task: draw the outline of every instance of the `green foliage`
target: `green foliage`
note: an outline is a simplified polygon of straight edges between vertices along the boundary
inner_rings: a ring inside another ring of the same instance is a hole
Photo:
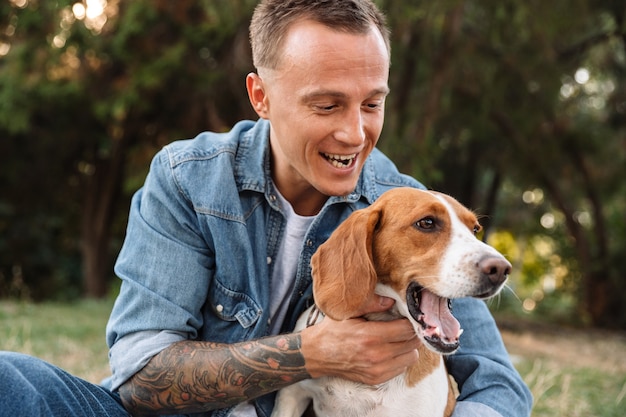
[[[4,190],[0,197],[0,296],[21,294],[36,298],[67,298],[81,293],[81,286],[86,258],[94,260],[88,248],[96,248],[105,279],[112,276],[111,259],[117,251],[124,228],[129,196],[143,180],[151,157],[160,146],[174,139],[190,137],[205,129],[222,130],[239,118],[252,116],[242,81],[251,66],[246,49],[247,22],[256,1],[209,2],[183,1],[146,1],[112,2],[101,16],[105,22],[78,16],[72,10],[75,2],[26,2],[23,8],[11,2],[1,4],[0,33],[6,34],[0,43],[0,113],[0,156],[3,169],[0,175]]]
[[[419,178],[428,186],[451,194],[483,215],[487,239],[495,233],[509,235],[507,248],[516,267],[515,285],[525,300],[556,278],[555,295],[563,294],[565,305],[575,305],[570,313],[602,326],[626,327],[624,260],[626,150],[626,16],[621,1],[562,0],[521,2],[512,0],[412,2],[379,0],[392,28],[392,63],[386,125],[379,145],[404,171]],[[247,26],[256,0],[209,1],[111,0],[98,18],[80,16],[80,1],[26,1],[23,8],[13,1],[0,3],[0,183],[0,296],[26,294],[35,298],[80,294],[80,280],[95,294],[91,281],[110,278],[112,260],[122,240],[129,195],[143,182],[150,158],[159,147],[174,139],[190,137],[203,130],[226,130],[238,119],[256,117],[245,96],[244,77],[252,68],[247,40]],[[101,270],[95,278],[84,270]]]
[[[387,103],[388,121],[380,145],[403,170],[419,177],[427,186],[450,193],[488,217],[482,219],[488,231],[505,230],[516,236],[518,246],[534,247],[537,242],[551,241],[549,253],[524,250],[512,261],[523,268],[515,272],[523,283],[541,287],[556,265],[568,271],[557,291],[577,299],[575,314],[586,310],[586,320],[605,326],[626,327],[626,309],[619,300],[624,297],[622,269],[613,259],[624,251],[617,231],[624,228],[625,216],[609,215],[624,205],[626,110],[624,88],[626,77],[624,9],[615,6],[614,2],[565,1],[541,2],[498,1],[474,2],[450,1],[413,4],[382,2],[394,31],[391,83],[392,93]],[[536,189],[544,196],[540,202],[523,203],[522,194]]]

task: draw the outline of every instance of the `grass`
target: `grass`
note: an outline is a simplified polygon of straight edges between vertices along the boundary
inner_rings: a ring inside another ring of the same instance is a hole
[[[98,301],[87,300],[69,304],[51,303],[36,304],[7,301],[0,301],[0,350],[16,351],[39,357],[89,381],[97,383],[110,374],[108,363],[108,349],[105,342],[105,326],[112,307],[112,301]]]
[[[592,329],[580,329],[522,320],[518,318],[513,322],[505,319],[499,321],[505,343],[514,360],[517,368],[532,392],[535,400],[532,417],[623,417],[626,403],[626,334]]]
[[[535,404],[533,416],[558,417],[558,416],[581,417],[601,416],[606,417],[624,417],[624,396],[626,392],[626,380],[623,374],[587,368],[582,369],[575,366],[563,367],[545,360],[536,359],[532,362],[522,363],[518,367],[535,396]]]
[[[534,417],[622,417],[626,403],[626,334],[596,330],[584,330],[510,318],[498,317],[504,340],[518,369],[535,397]],[[45,303],[37,304],[0,301],[0,350],[13,350],[37,356],[89,381],[97,383],[109,374],[106,345],[104,339],[104,329],[112,305],[112,301],[82,301],[70,304]]]

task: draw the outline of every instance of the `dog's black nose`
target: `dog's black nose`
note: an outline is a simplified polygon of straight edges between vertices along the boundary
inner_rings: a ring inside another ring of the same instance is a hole
[[[511,264],[506,259],[499,257],[489,256],[480,260],[478,266],[480,270],[489,280],[494,285],[501,285],[508,277],[512,268]]]

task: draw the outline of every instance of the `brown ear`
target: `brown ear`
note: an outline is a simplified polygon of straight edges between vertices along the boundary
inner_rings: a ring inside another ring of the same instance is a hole
[[[339,226],[325,243],[321,245],[311,259],[314,295],[317,306],[327,315],[336,320],[342,320],[358,316],[360,309],[376,288],[377,276],[373,262],[372,249],[373,233],[379,219],[379,211],[368,208],[355,212]]]

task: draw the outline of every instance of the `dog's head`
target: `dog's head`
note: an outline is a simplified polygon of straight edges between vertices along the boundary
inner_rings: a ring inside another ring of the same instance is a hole
[[[373,292],[395,298],[394,311],[410,320],[426,346],[438,353],[450,354],[458,348],[461,331],[459,324],[450,311],[450,299],[462,297],[488,298],[498,293],[504,284],[511,269],[511,264],[495,249],[477,239],[475,235],[481,227],[475,215],[452,197],[439,193],[409,188],[397,188],[385,193],[370,207],[356,211],[343,222],[312,257],[312,269],[316,304],[329,317],[339,320],[355,317]]]

